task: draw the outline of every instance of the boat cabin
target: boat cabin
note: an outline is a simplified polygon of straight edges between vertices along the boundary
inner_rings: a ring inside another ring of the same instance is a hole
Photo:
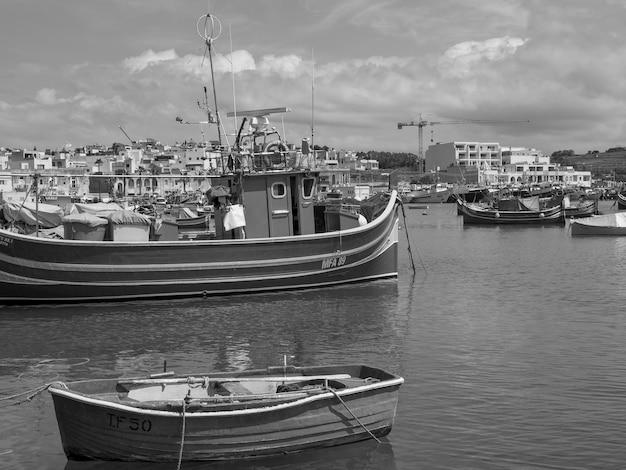
[[[214,205],[216,235],[218,239],[278,237],[311,234],[315,233],[315,219],[314,204],[317,196],[316,191],[319,171],[307,169],[290,171],[231,174],[212,178],[212,187],[207,194],[210,202]],[[227,219],[243,216],[243,220],[236,220],[233,224]],[[226,230],[227,226],[235,226],[230,230]],[[245,212],[241,207],[245,207]]]

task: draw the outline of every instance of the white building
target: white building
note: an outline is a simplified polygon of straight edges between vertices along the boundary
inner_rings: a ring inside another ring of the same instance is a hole
[[[520,147],[502,147],[502,161],[503,165],[506,164],[531,163],[539,163],[550,164],[550,156],[544,156],[542,152],[538,150]]]
[[[425,154],[425,171],[432,171],[442,170],[450,166],[471,167],[476,167],[480,169],[492,169],[501,167],[502,163],[502,151],[499,143],[491,142],[487,143],[475,142],[448,142],[429,146]]]
[[[549,184],[561,186],[582,187],[591,187],[592,183],[591,171],[576,171],[572,166],[561,167],[560,165],[547,162],[522,162],[513,164],[506,164],[495,177],[485,177],[489,180],[488,184],[521,185],[534,185]]]
[[[572,167],[562,167],[557,164],[550,163],[550,158],[537,149],[518,147],[503,147],[498,143],[458,142],[432,144],[425,153],[426,171],[431,171],[438,175],[437,180],[446,181],[445,175],[449,175],[457,181],[459,172],[466,177],[467,182],[476,183],[480,185],[526,185],[547,183],[557,185],[591,187],[591,171],[577,171]],[[468,171],[471,167],[476,171],[476,178],[470,178]]]

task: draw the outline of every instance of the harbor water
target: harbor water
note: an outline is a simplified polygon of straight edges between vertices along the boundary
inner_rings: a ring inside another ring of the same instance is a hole
[[[62,448],[51,398],[45,391],[20,404],[27,396],[12,397],[54,381],[149,374],[166,370],[192,373],[265,367],[281,364],[285,353],[292,364],[361,363],[376,365],[404,376],[393,431],[379,443],[368,441],[330,449],[236,463],[183,463],[183,469],[453,469],[622,469],[626,464],[626,275],[626,238],[572,238],[566,226],[465,226],[454,205],[444,204],[421,209],[406,208],[399,235],[400,278],[326,289],[234,297],[64,306],[0,307],[0,469],[176,469],[176,464],[131,464],[66,461]],[[601,210],[614,210],[613,201],[602,201]]]

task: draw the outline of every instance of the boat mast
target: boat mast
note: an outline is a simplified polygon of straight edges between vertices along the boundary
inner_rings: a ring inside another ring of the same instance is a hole
[[[37,173],[35,173],[34,178],[34,184],[33,182],[35,197],[35,229],[36,237],[40,236],[39,235],[39,217],[38,213],[39,205],[39,193],[38,182],[40,175]]]
[[[315,163],[316,157],[314,146],[314,126],[315,116],[314,112],[315,108],[315,67],[314,50],[312,47],[312,93],[311,98],[312,102],[311,115],[311,150],[313,153],[313,160]]]
[[[214,73],[214,69],[212,57],[212,42],[218,38],[222,31],[221,23],[218,18],[208,13],[199,17],[197,24],[197,30],[199,35],[204,39],[206,47],[206,53],[209,59],[213,94],[215,107],[216,121],[218,132],[218,140],[220,148],[222,146],[221,131],[221,121],[218,106],[215,82]],[[203,22],[203,27],[201,31],[201,22]]]

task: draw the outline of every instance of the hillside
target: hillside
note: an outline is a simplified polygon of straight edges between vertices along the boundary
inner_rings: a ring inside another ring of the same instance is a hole
[[[551,161],[560,163],[565,166],[572,166],[579,170],[584,170],[591,171],[594,176],[604,176],[615,172],[618,180],[622,180],[626,179],[626,150],[613,152],[603,152],[592,154],[551,157]]]

